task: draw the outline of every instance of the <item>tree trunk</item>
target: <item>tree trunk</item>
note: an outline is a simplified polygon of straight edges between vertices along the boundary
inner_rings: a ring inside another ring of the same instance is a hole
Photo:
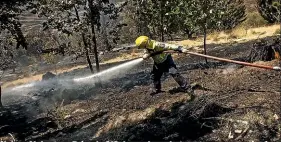
[[[2,92],[1,85],[2,85],[0,81],[0,109],[4,108],[3,107],[2,102]]]
[[[82,33],[82,38],[84,45],[85,53],[87,62],[88,62],[89,67],[91,71],[91,73],[94,73],[93,67],[90,59],[88,47],[87,41],[84,33]],[[75,7],[74,7],[76,14],[77,20],[80,21],[80,19],[77,8]]]
[[[192,39],[192,34],[193,34],[189,29],[185,29],[184,31],[188,38],[188,39]]]
[[[82,35],[84,46],[86,57],[86,59],[89,65],[89,67],[91,71],[91,73],[94,73],[93,67],[91,62],[89,54],[88,45],[86,40],[85,35],[83,32]]]
[[[163,1],[161,0],[160,3],[160,12],[161,10],[160,18],[161,24],[160,22],[161,28],[161,41],[164,42],[165,41],[164,36],[164,20],[163,9],[164,5],[163,7]]]
[[[90,19],[91,23],[92,36],[92,40],[94,44],[94,53],[95,57],[96,67],[97,72],[100,72],[99,61],[98,57],[97,44],[95,30],[95,24],[93,20],[93,19]],[[88,0],[90,11],[90,17],[92,18],[93,16],[94,10],[93,12],[94,8],[93,6],[93,2],[92,0]]]
[[[93,23],[91,24],[92,32],[92,40],[94,44],[94,53],[95,57],[96,67],[97,72],[100,72],[99,61],[97,47],[96,37],[95,33],[95,29]]]
[[[206,32],[206,28],[204,28],[204,54],[207,55],[206,46],[206,37],[207,33]],[[206,64],[208,63],[207,58],[205,58]]]
[[[102,32],[101,30],[102,34],[101,32],[103,39],[103,41],[106,47],[106,50],[109,51],[111,50],[111,45],[109,43],[107,32],[106,26],[107,27],[106,22],[105,18],[106,19],[104,14],[101,15],[102,19],[101,18],[102,22]]]

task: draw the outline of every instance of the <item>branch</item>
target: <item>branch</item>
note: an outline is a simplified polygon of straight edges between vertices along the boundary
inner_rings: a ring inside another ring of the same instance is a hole
[[[247,128],[243,130],[243,132],[234,140],[238,140],[245,136],[245,135],[248,131],[250,127],[251,126],[247,126]]]
[[[14,137],[11,133],[7,133],[12,137],[13,141],[14,142],[16,141]]]
[[[248,121],[240,120],[236,120],[229,118],[215,117],[210,117],[208,118],[201,118],[204,120],[222,120],[232,122],[241,123],[247,125],[250,123]]]

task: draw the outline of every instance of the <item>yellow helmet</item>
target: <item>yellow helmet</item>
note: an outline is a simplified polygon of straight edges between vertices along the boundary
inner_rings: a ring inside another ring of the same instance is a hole
[[[144,48],[148,45],[149,39],[149,37],[145,36],[141,36],[137,38],[135,42],[136,46],[139,48]]]

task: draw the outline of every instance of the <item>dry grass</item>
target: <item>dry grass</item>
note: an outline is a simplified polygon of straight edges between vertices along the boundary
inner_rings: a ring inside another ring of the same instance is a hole
[[[218,41],[221,39],[220,32],[214,31],[216,32],[210,33],[212,34],[207,35],[207,40]]]
[[[255,27],[260,27],[265,26],[269,23],[258,13],[260,12],[250,12],[252,13],[247,13],[247,18],[241,25],[244,27],[250,28]]]
[[[255,28],[249,28],[249,29],[241,27],[238,27],[230,31],[220,32],[219,33],[217,32],[210,34],[207,40],[207,44],[223,44],[232,42],[236,42],[240,43],[245,42],[256,39],[260,38],[264,38],[266,37],[275,35],[276,31],[280,30],[280,25],[273,25],[271,26],[267,26]],[[203,44],[203,38],[199,38],[195,40],[185,40],[177,42],[172,42],[175,43],[180,44],[186,46],[202,46]]]
[[[248,33],[247,34],[247,30],[243,27],[238,27],[234,29],[233,29],[229,35],[229,38],[232,39],[237,39],[241,38],[246,37]]]
[[[277,29],[276,30],[274,33],[275,35],[279,35],[281,33],[280,29],[281,28]]]
[[[275,114],[270,111],[265,111],[265,112],[261,114],[262,113],[258,113],[254,111],[248,111],[244,116],[243,114],[243,119],[253,124],[257,124],[268,125],[273,125],[274,122],[277,121],[275,117],[273,117],[277,114]]]
[[[102,62],[105,64],[118,62],[123,61],[130,60],[136,58],[142,57],[142,53],[131,52],[133,53],[129,54],[125,53],[118,57]]]
[[[46,117],[50,117],[54,119],[59,127],[62,127],[66,125],[64,120],[68,118],[69,116],[70,118],[70,113],[66,111],[63,107],[63,100],[60,104],[56,103],[54,108],[48,111],[46,115],[48,116]]]

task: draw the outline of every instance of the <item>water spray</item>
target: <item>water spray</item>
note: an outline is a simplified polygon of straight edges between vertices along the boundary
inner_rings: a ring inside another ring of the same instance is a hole
[[[74,82],[89,82],[89,80],[94,78],[97,77],[102,77],[103,80],[109,79],[113,77],[113,76],[120,75],[120,74],[125,72],[129,69],[137,65],[143,61],[143,58],[140,58],[133,60],[122,64],[108,69],[103,71],[96,74],[85,77],[78,78],[74,79]]]
[[[11,89],[13,91],[17,91],[23,89],[30,88],[35,86],[35,83],[33,82],[31,83],[30,83],[23,85],[18,86]]]

